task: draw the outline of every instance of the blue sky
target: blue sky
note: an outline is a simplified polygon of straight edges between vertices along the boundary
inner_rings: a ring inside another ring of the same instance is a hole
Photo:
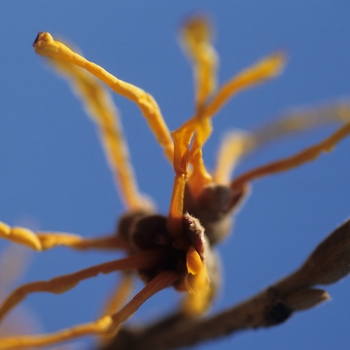
[[[118,217],[123,211],[93,125],[85,116],[83,111],[64,81],[56,77],[35,54],[31,45],[38,31],[48,31],[77,45],[87,58],[98,63],[121,79],[133,83],[151,93],[158,102],[170,129],[175,129],[193,113],[192,71],[177,44],[177,31],[184,18],[190,14],[199,11],[210,15],[216,28],[216,47],[220,56],[219,81],[224,82],[238,71],[277,49],[282,48],[288,52],[289,62],[284,74],[278,79],[243,93],[230,102],[214,120],[214,135],[204,149],[206,163],[213,166],[220,136],[231,127],[248,129],[268,121],[297,106],[311,106],[346,98],[349,94],[350,59],[350,3],[344,0],[304,1],[273,1],[259,0],[167,2],[157,1],[35,1],[0,2],[0,63],[2,78],[0,84],[0,220],[12,225],[28,224],[41,230],[66,231],[88,236],[95,236],[113,231]],[[212,309],[220,310],[252,295],[297,268],[321,240],[348,217],[350,212],[349,161],[350,140],[344,140],[333,152],[299,169],[255,182],[251,196],[237,216],[233,234],[218,248],[222,256],[223,287]],[[333,299],[324,305],[296,315],[283,325],[272,329],[247,332],[200,346],[196,349],[330,349],[348,349],[350,312],[350,279],[346,280],[327,288]],[[169,206],[173,173],[137,108],[131,102],[116,96],[115,101],[119,108],[141,190],[155,200],[161,213],[167,213]],[[76,290],[60,296],[40,294],[29,296],[25,306],[34,309],[47,332],[97,318],[100,306],[115,282],[115,275],[82,282]],[[63,248],[33,256],[32,262],[22,282],[46,279],[116,258],[112,253],[75,253]],[[270,147],[247,161],[240,171],[292,153],[328,134],[323,131]],[[155,318],[175,306],[177,295],[167,290],[145,304],[135,317],[138,322]],[[0,249],[7,245],[0,241]]]

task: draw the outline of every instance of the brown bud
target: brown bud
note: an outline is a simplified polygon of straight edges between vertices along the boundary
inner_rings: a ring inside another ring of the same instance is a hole
[[[184,208],[189,214],[198,219],[205,230],[205,233],[211,246],[216,244],[221,241],[227,236],[231,229],[234,211],[237,210],[242,201],[248,193],[249,189],[248,187],[237,189],[231,189],[230,187],[221,185],[209,185],[203,189],[198,197],[193,196],[193,195],[187,186],[184,199]]]
[[[328,293],[323,290],[319,289],[303,289],[290,294],[286,299],[285,302],[288,307],[294,311],[305,310],[313,307],[322,302],[327,301],[330,297]]]

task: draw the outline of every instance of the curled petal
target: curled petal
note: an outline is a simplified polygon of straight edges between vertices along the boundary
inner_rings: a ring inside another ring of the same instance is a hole
[[[198,252],[191,246],[186,255],[186,264],[188,273],[195,275],[199,274],[200,272],[204,267],[203,262],[200,257]]]

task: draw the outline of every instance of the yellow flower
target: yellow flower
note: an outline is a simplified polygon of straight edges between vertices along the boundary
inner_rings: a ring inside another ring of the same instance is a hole
[[[182,291],[187,291],[182,307],[183,314],[189,318],[203,313],[209,308],[218,286],[218,266],[213,247],[229,233],[233,214],[248,192],[250,183],[257,178],[290,169],[312,160],[321,153],[329,150],[350,132],[349,114],[347,109],[337,110],[338,106],[329,113],[328,121],[340,121],[346,124],[325,140],[295,155],[249,171],[231,180],[232,171],[240,159],[264,143],[287,133],[303,130],[325,122],[312,115],[304,118],[292,117],[284,122],[251,134],[233,134],[225,140],[219,153],[217,166],[212,173],[207,170],[202,157],[203,148],[212,131],[212,119],[229,99],[240,92],[279,75],[284,67],[285,57],[284,52],[276,52],[239,73],[222,86],[217,89],[217,55],[211,41],[211,30],[208,20],[196,16],[185,23],[182,33],[183,45],[193,65],[195,85],[195,114],[174,132],[170,132],[153,97],[141,89],[117,78],[96,64],[89,61],[64,44],[56,40],[48,33],[39,33],[34,45],[36,53],[49,59],[56,71],[67,78],[79,96],[89,114],[97,125],[103,146],[119,192],[127,211],[121,218],[116,235],[88,239],[69,233],[35,232],[22,228],[13,228],[0,222],[0,236],[39,251],[62,245],[78,250],[95,249],[120,249],[126,252],[127,257],[88,268],[74,273],[49,280],[30,283],[17,288],[0,307],[0,318],[4,317],[7,313],[30,293],[39,292],[62,293],[72,288],[81,281],[101,273],[108,273],[119,270],[125,272],[122,286],[99,319],[93,322],[75,326],[51,334],[0,339],[0,349],[35,347],[44,346],[87,335],[113,336],[124,322],[148,299],[161,290],[170,286]],[[175,178],[168,216],[158,215],[151,201],[139,191],[130,161],[118,118],[118,114],[107,91],[98,80],[102,81],[115,92],[133,101],[140,109],[154,135],[174,169]],[[146,283],[145,287],[123,306],[130,284],[130,271],[135,271]]]

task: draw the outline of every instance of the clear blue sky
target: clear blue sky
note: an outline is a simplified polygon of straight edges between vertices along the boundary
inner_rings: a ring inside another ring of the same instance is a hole
[[[65,83],[44,66],[43,60],[35,55],[31,45],[38,31],[48,31],[77,45],[87,58],[98,63],[120,78],[143,88],[155,97],[170,128],[175,129],[193,113],[192,71],[177,44],[177,29],[185,16],[199,10],[211,16],[216,28],[216,46],[220,56],[220,82],[224,82],[239,70],[278,48],[284,48],[290,56],[286,71],[280,78],[236,97],[214,121],[215,134],[204,149],[207,164],[214,164],[215,154],[222,133],[230,128],[250,128],[268,121],[295,106],[314,105],[347,97],[350,91],[350,2],[345,0],[301,1],[238,0],[234,1],[106,1],[4,1],[0,3],[0,117],[0,220],[15,225],[30,221],[42,230],[65,231],[91,236],[111,232],[123,208],[118,198],[93,125],[85,116],[79,104]],[[252,194],[237,217],[234,232],[221,247],[224,281],[222,290],[213,308],[219,310],[250,296],[297,268],[316,245],[350,214],[349,160],[350,140],[345,140],[333,152],[299,169],[254,183]],[[331,301],[315,309],[295,315],[287,323],[269,330],[251,331],[196,347],[203,350],[220,349],[349,349],[350,278],[326,289],[333,296]],[[129,101],[116,96],[141,189],[154,198],[161,212],[166,213],[169,206],[173,173],[137,108]],[[115,280],[115,275],[81,283],[76,290],[60,296],[38,294],[29,297],[25,304],[36,311],[47,332],[97,318],[100,304],[107,296]],[[116,258],[115,254],[77,253],[62,249],[35,255],[24,281],[46,279]],[[250,159],[242,169],[290,154],[320,138],[325,132],[304,136],[302,142],[289,142],[272,147]],[[147,302],[134,319],[140,321],[155,317],[176,304],[176,294],[168,291]]]

